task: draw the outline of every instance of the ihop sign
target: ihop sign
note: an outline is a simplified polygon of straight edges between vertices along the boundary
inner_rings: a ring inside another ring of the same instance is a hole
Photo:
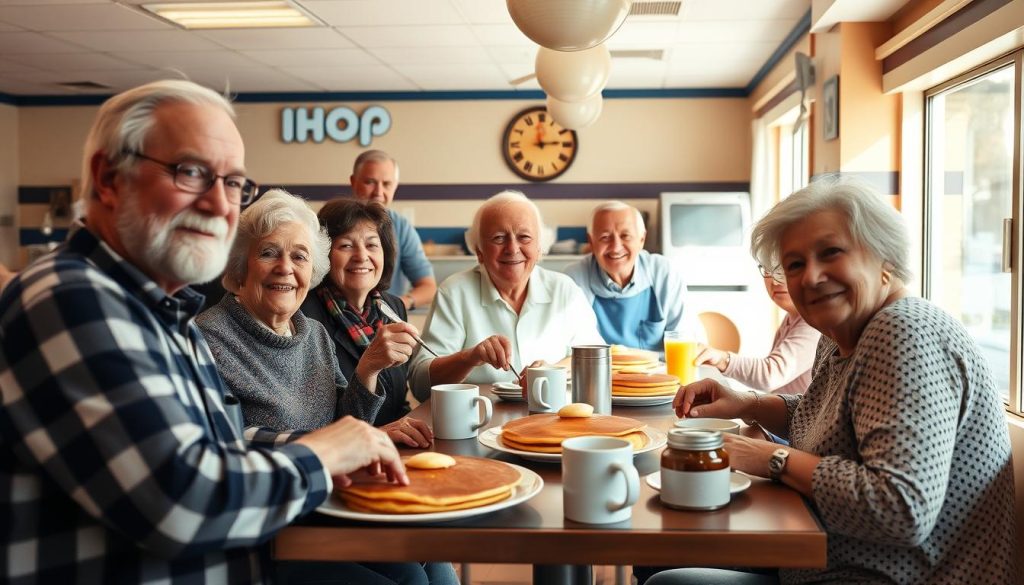
[[[365,109],[361,115],[348,107],[342,106],[326,111],[323,107],[305,108],[283,108],[281,115],[281,137],[284,143],[302,143],[310,141],[321,143],[327,137],[336,142],[342,143],[347,142],[358,136],[360,145],[364,147],[369,146],[373,137],[384,135],[391,128],[391,116],[385,108],[380,106],[371,106]]]

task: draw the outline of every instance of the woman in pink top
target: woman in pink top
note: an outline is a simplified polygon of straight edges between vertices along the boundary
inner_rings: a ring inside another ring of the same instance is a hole
[[[820,333],[804,321],[793,304],[785,283],[776,282],[768,271],[759,266],[768,293],[773,302],[787,313],[775,335],[770,353],[764,357],[744,356],[714,348],[705,346],[695,359],[697,365],[706,364],[717,368],[723,375],[736,380],[750,387],[779,394],[802,394],[811,381],[811,369]]]

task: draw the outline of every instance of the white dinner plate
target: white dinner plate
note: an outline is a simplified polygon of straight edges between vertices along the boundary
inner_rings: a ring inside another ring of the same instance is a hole
[[[485,446],[498,451],[514,454],[528,460],[542,462],[559,462],[562,457],[561,453],[544,453],[525,451],[504,446],[500,439],[501,427],[492,427],[479,434],[478,441]],[[648,444],[641,449],[634,452],[635,455],[661,448],[667,444],[667,435],[662,431],[648,426],[642,430],[648,437]]]
[[[384,514],[359,512],[349,509],[341,499],[333,495],[323,504],[315,510],[320,513],[349,520],[383,523],[395,523],[416,524],[451,521],[469,518],[512,507],[530,499],[540,492],[544,484],[542,478],[533,471],[511,463],[505,463],[518,470],[523,479],[514,487],[510,498],[480,507],[452,511],[415,514]]]
[[[661,404],[671,403],[675,395],[657,396],[619,396],[612,394],[612,404],[618,406],[630,406],[637,407],[663,405]]]
[[[752,482],[749,476],[732,470],[730,473],[730,493],[735,494],[740,493],[749,488]],[[646,483],[654,489],[660,491],[661,487],[661,476],[659,471],[646,476]]]

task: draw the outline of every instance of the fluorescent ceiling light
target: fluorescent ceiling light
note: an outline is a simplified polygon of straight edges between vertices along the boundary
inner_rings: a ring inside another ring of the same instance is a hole
[[[304,12],[285,0],[259,0],[239,2],[171,3],[152,4],[142,5],[145,9],[163,18],[188,29],[257,28],[280,27],[309,27],[316,26],[320,24]]]

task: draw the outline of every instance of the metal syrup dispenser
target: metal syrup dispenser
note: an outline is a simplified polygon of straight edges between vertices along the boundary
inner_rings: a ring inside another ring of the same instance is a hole
[[[572,403],[580,402],[592,405],[596,414],[611,414],[611,366],[610,345],[583,345],[572,347],[571,363],[572,387]]]

